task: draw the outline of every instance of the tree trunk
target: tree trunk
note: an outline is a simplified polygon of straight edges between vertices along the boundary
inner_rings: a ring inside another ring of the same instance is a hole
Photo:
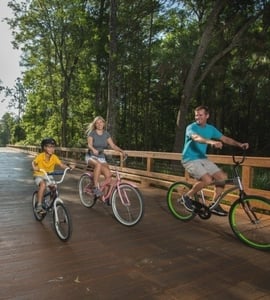
[[[113,138],[117,130],[116,125],[116,104],[117,106],[116,92],[117,64],[116,59],[117,55],[116,50],[117,52],[116,31],[116,13],[117,9],[116,4],[116,0],[110,0],[110,9],[109,32],[109,61],[108,84],[108,95],[107,118],[107,128]]]

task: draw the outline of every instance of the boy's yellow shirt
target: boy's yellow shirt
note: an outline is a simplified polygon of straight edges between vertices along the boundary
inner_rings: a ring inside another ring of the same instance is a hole
[[[47,172],[53,172],[55,168],[56,165],[60,165],[61,164],[61,160],[59,159],[57,155],[53,154],[51,156],[49,160],[50,161],[46,161],[46,157],[44,152],[39,154],[35,157],[34,162],[38,167],[39,169],[43,169]],[[33,174],[33,176],[44,176],[44,173],[39,171],[34,171]]]

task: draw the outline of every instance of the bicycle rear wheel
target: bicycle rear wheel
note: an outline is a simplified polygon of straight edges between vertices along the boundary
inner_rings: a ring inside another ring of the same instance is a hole
[[[37,197],[38,192],[36,190],[33,194],[32,199],[32,205],[34,216],[37,221],[41,221],[45,218],[46,214],[47,213],[37,213],[36,209],[37,205],[38,202]]]
[[[247,245],[257,249],[264,250],[270,250],[270,201],[264,197],[248,195],[241,200],[240,199],[233,203],[230,209],[229,214],[229,220],[231,228],[234,233],[237,237],[239,239]]]
[[[197,215],[193,212],[188,211],[184,205],[182,199],[182,195],[185,195],[192,187],[192,185],[186,182],[174,182],[170,187],[167,193],[167,204],[170,211],[173,215],[175,217],[183,221],[188,221],[192,219]]]
[[[124,183],[120,185],[118,190],[117,188],[113,191],[111,203],[113,212],[116,219],[122,224],[126,226],[132,226],[136,224],[140,221],[143,216],[144,210],[144,204],[142,196],[138,189],[129,184]]]
[[[84,174],[80,177],[79,184],[79,192],[80,200],[83,205],[88,208],[90,208],[94,206],[96,202],[96,198],[94,194],[93,195],[93,190],[94,184],[93,179],[90,175],[86,174]]]
[[[60,240],[65,241],[69,240],[71,236],[72,232],[72,224],[70,214],[67,208],[68,207],[65,207],[63,203],[59,202],[56,205],[56,209],[53,210],[53,225],[56,233]]]

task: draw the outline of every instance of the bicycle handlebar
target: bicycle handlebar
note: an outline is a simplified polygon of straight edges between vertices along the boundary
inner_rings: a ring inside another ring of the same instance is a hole
[[[123,156],[123,161],[125,161],[127,159],[128,155],[129,154],[124,153],[126,154]],[[98,153],[100,154],[104,154],[106,156],[105,152],[103,151],[105,150],[99,150]]]
[[[52,183],[52,179],[48,176],[51,175],[62,175],[61,179],[59,181],[55,181],[56,184],[58,184],[62,183],[67,172],[67,171],[72,170],[70,167],[65,168],[62,172],[62,170],[55,170],[57,171],[47,173],[44,169],[40,169],[39,171],[43,172],[46,177],[46,178],[50,184]]]
[[[248,150],[244,148],[243,150],[242,148],[242,158],[239,160],[236,159],[236,156],[234,152],[232,155],[233,161],[235,165],[239,165],[243,163],[245,161],[246,155],[246,150]]]

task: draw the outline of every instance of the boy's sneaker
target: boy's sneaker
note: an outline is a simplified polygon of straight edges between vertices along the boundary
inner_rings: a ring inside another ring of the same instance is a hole
[[[226,212],[219,204],[212,210],[211,211],[212,213],[220,216],[227,216],[228,214],[227,210]]]
[[[100,189],[96,187],[93,189],[93,192],[97,198],[103,195],[102,194],[102,193]]]
[[[38,204],[36,208],[36,212],[39,214],[43,214],[46,213],[46,212],[42,206],[41,204]]]
[[[188,211],[193,211],[195,207],[194,206],[192,201],[188,196],[184,195],[182,197],[183,203],[185,207]]]

